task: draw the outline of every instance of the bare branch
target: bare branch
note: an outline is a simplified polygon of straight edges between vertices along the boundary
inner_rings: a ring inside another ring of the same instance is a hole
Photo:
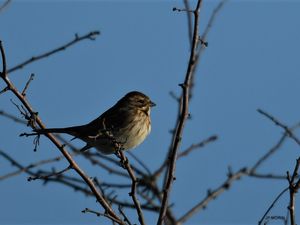
[[[289,188],[285,188],[284,190],[280,192],[280,193],[271,204],[270,206],[265,213],[258,223],[258,225],[261,225],[263,221],[264,221],[266,216],[267,216],[270,211],[274,206],[276,203],[281,197],[288,189]]]
[[[115,222],[119,223],[115,218],[106,213],[101,213],[94,210],[88,209],[90,208],[86,208],[80,212],[85,213],[90,213],[95,215],[99,217],[101,216],[106,217]]]
[[[218,4],[214,9],[209,19],[207,26],[206,26],[204,31],[202,35],[201,36],[203,41],[205,41],[210,30],[211,29],[218,14],[222,9],[224,6],[228,1],[229,0],[221,0]]]
[[[10,2],[11,4],[11,0],[6,0],[0,7],[0,12],[4,10],[9,4]]]
[[[138,215],[139,221],[141,225],[145,225],[146,224],[139,200],[137,198],[136,194],[137,182],[138,182],[126,156],[125,156],[123,151],[122,150],[118,150],[116,153],[117,157],[119,157],[121,161],[122,164],[127,171],[132,181],[131,190],[132,191],[128,194],[131,196],[135,206]]]
[[[34,78],[34,74],[32,73],[29,78],[26,84],[25,85],[25,86],[21,94],[24,96],[26,95],[26,92],[28,88],[30,83],[32,82]]]
[[[196,8],[193,12],[194,16],[194,26],[193,35],[192,48],[190,56],[187,70],[184,83],[180,85],[182,88],[182,106],[178,106],[181,108],[180,113],[180,117],[177,123],[176,130],[174,135],[173,144],[169,156],[168,169],[167,169],[164,181],[163,198],[161,204],[161,208],[158,220],[156,225],[162,225],[166,215],[168,204],[169,197],[173,182],[175,178],[175,172],[176,166],[177,154],[180,144],[182,136],[183,129],[185,124],[185,122],[188,116],[189,100],[189,91],[191,80],[192,73],[194,69],[196,52],[198,40],[199,26],[198,28],[199,20],[199,13],[202,1],[203,0],[198,0]]]
[[[63,174],[65,172],[73,168],[70,166],[69,166],[60,171],[52,173],[45,175],[32,176],[28,177],[28,179],[26,180],[31,181],[39,179],[43,179],[46,180],[51,177],[55,176],[59,176]]]
[[[0,91],[0,95],[8,91],[9,89],[7,86]]]
[[[190,147],[183,151],[178,153],[177,159],[181,158],[188,155],[191,152],[198,148],[201,148],[212,142],[217,140],[217,136],[215,135],[212,136],[196,144],[192,144]],[[158,177],[163,171],[167,166],[168,161],[166,160],[165,160],[158,169],[154,172],[152,176],[154,177]]]
[[[188,35],[191,48],[192,46],[192,38],[193,32],[192,17],[191,13],[187,13],[186,12],[187,17],[188,31]],[[186,9],[187,9],[187,12],[191,11],[190,10],[189,0],[188,2],[188,0],[184,0],[184,4]]]
[[[17,166],[19,169],[16,171],[9,173],[5,175],[0,176],[0,180],[3,180],[8,178],[19,174],[23,172],[27,172],[30,169],[32,169],[36,167],[54,162],[57,162],[65,158],[62,156],[60,156],[44,160],[39,161],[34,163],[32,163],[25,167],[22,166],[15,161],[12,157],[8,156],[5,152],[0,150],[0,155],[1,155],[9,161],[14,165],[19,165],[21,166]]]
[[[59,52],[65,50],[75,44],[84,40],[95,40],[95,38],[101,33],[98,31],[92,31],[87,34],[80,36],[77,34],[75,34],[75,38],[73,40],[66,43],[61,46],[56,48],[52,50],[50,50],[42,54],[35,56],[34,56],[27,60],[7,70],[7,73],[11,73],[17,70],[21,69],[29,64],[30,64],[34,62],[50,56]]]
[[[200,148],[202,148],[208,144],[217,140],[219,138],[215,135],[214,135],[196,144],[192,144],[190,147],[183,151],[179,153],[177,159],[181,157],[187,156],[190,153],[194,150]]]
[[[23,119],[21,119],[17,117],[2,110],[0,110],[0,115],[9,119],[13,120],[15,122],[20,123],[26,125],[27,123],[27,121]]]
[[[251,171],[251,173],[257,170],[257,168],[259,168],[262,164],[264,162],[279,149],[280,149],[280,148],[288,136],[286,133],[284,133],[276,145],[275,145],[264,155],[258,160],[252,168]]]
[[[295,180],[298,175],[298,171],[300,166],[300,157],[296,160],[296,164],[292,175],[291,177],[288,171],[287,174],[287,179],[289,183],[289,187],[288,187],[290,195],[290,200],[289,204],[288,209],[290,213],[290,224],[292,225],[296,225],[295,218],[295,196],[297,192],[300,187],[300,178],[296,183]]]
[[[249,171],[250,172],[246,174],[250,177],[262,179],[267,179],[282,180],[286,180],[286,175],[281,174],[283,175],[268,173],[260,173]],[[298,175],[297,178],[299,177]]]
[[[118,209],[120,213],[124,218],[124,221],[128,223],[128,225],[132,225],[132,224],[129,219],[124,212],[121,206],[119,206]]]
[[[26,172],[31,175],[35,175],[34,173],[30,171],[31,167],[29,166],[25,167],[23,166],[19,163],[6,153],[4,151],[0,150],[0,155],[10,162],[13,166],[17,167],[20,171],[22,171]],[[0,179],[1,180],[5,179],[11,176],[12,175],[3,175],[5,176],[1,176]]]
[[[146,164],[131,152],[129,151],[128,150],[128,154],[139,164],[144,168],[148,175],[151,175],[152,174],[150,170]]]
[[[90,154],[106,160],[107,161],[114,164],[118,166],[120,166],[119,161],[110,157],[111,156],[104,155],[97,152],[95,153],[87,152],[88,155],[90,155]],[[131,164],[131,168],[135,171],[134,172],[137,174],[142,177],[147,177],[147,174],[146,174],[138,168],[136,166],[132,165]]]
[[[2,79],[5,79],[7,75],[7,71],[6,66],[7,65],[6,61],[6,57],[2,43],[1,39],[0,41],[0,49],[1,53],[2,65],[2,70],[1,75]],[[9,89],[9,85],[8,85],[9,83],[6,82],[8,86]]]
[[[288,126],[282,123],[277,119],[273,116],[269,114],[261,109],[257,109],[257,111],[261,114],[265,116],[273,122],[276,123],[274,124],[282,128],[283,128],[290,138],[291,137],[300,147],[300,141],[293,133],[288,127]]]
[[[187,9],[182,9],[175,7],[174,6],[172,10],[175,11],[180,12],[184,12],[193,13],[193,10]]]
[[[212,191],[210,189],[208,192],[207,196],[200,202],[193,207],[191,209],[178,219],[177,223],[184,223],[196,213],[200,210],[205,208],[211,200],[215,199],[218,196],[226,190],[228,190],[233,182],[240,179],[240,178],[246,174],[247,174],[247,169],[245,168],[243,168],[238,171],[238,172],[228,175],[228,179],[221,185],[216,189]]]
[[[105,216],[105,214],[103,213],[97,212],[88,208],[84,208],[86,209],[82,210],[82,213],[90,213],[94,214],[99,217],[99,216],[103,215],[101,216]]]

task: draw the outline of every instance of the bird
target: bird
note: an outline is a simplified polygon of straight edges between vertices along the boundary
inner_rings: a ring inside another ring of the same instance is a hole
[[[103,154],[112,154],[117,152],[117,150],[127,150],[135,148],[142,143],[149,134],[151,130],[151,121],[150,112],[152,107],[156,106],[156,104],[150,100],[148,96],[138,91],[131,91],[121,98],[117,103],[91,122],[84,125],[61,128],[34,129],[35,135],[38,135],[52,133],[65,133],[75,137],[72,139],[79,139],[85,142],[86,144],[80,151],[85,151],[90,148],[94,147]]]

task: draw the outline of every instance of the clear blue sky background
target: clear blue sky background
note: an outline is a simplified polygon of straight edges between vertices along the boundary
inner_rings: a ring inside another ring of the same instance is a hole
[[[180,95],[179,83],[183,82],[189,53],[186,14],[171,11],[174,6],[183,7],[182,1],[42,1],[13,1],[0,15],[0,37],[6,49],[8,66],[11,67],[30,57],[60,45],[72,39],[75,33],[84,34],[92,30],[101,30],[101,36],[94,42],[86,41],[52,57],[33,64],[11,75],[11,79],[22,89],[31,72],[36,75],[26,95],[48,127],[76,125],[88,122],[111,106],[128,91],[139,90],[149,95],[157,104],[152,113],[152,132],[148,139],[133,152],[141,158],[154,170],[163,160],[170,143],[169,130],[173,128],[177,111],[177,104],[169,95],[170,90]],[[181,150],[214,134],[218,134],[219,140],[183,159],[178,162],[176,180],[172,195],[176,214],[180,215],[203,198],[209,188],[214,189],[225,180],[228,165],[235,171],[245,166],[250,166],[281,137],[282,130],[271,122],[257,113],[256,108],[263,108],[291,126],[300,120],[299,94],[300,10],[300,1],[230,1],[218,16],[208,37],[209,45],[202,59],[196,76],[194,94],[190,107],[192,118],[185,128]],[[0,224],[79,224],[98,223],[100,218],[80,213],[86,207],[98,209],[95,201],[58,184],[43,185],[38,181],[27,183],[27,174],[0,182]],[[191,219],[188,224],[256,224],[277,194],[287,186],[287,181],[262,180],[251,178],[244,178],[234,183],[230,189],[208,205],[207,209]],[[60,154],[44,137],[37,153],[33,152],[32,138],[18,138],[19,133],[30,130],[0,116],[0,149],[4,150],[25,164]],[[273,157],[261,168],[260,172],[282,174],[294,167],[295,159],[300,154],[299,147],[289,139],[278,154]],[[204,29],[217,1],[205,0],[201,9],[200,30]],[[9,99],[17,100],[9,93],[0,96],[0,108],[18,116],[20,115]],[[88,165],[78,158],[80,164],[90,176],[107,177],[104,172]],[[287,194],[274,209],[270,215],[286,216]],[[12,170],[12,166],[0,157],[0,175]],[[153,224],[154,218],[147,217]],[[5,86],[0,81],[0,89]],[[84,145],[78,141],[78,146]],[[298,195],[297,206],[300,201]],[[298,224],[300,219],[298,210]]]

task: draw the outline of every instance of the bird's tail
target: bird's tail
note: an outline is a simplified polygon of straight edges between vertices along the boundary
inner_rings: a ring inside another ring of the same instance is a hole
[[[64,133],[69,134],[75,136],[77,136],[79,129],[80,131],[81,126],[72,126],[74,127],[59,128],[55,128],[39,129],[34,129],[33,131],[37,133],[35,134],[39,134],[56,133]]]

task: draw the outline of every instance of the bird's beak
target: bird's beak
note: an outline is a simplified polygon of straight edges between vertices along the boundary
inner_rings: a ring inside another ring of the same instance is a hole
[[[151,101],[150,101],[150,107],[153,107],[157,105],[153,102]]]

